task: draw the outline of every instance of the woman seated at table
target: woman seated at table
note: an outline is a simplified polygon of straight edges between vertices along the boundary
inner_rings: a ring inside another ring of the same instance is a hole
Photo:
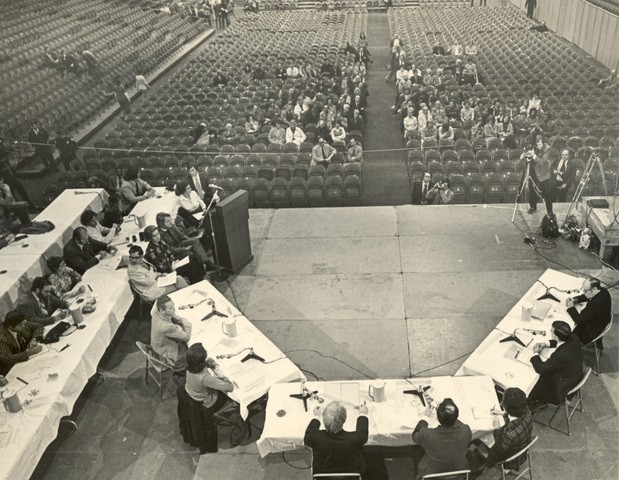
[[[74,270],[66,265],[63,258],[54,256],[49,258],[46,264],[51,272],[48,279],[52,287],[52,293],[56,296],[63,299],[71,298],[79,295],[85,292],[85,287],[83,286],[76,290],[72,291],[75,286],[82,280],[82,276]]]
[[[188,278],[190,284],[194,284],[204,279],[205,273],[204,267],[199,261],[191,261],[187,264],[174,269],[174,263],[176,260],[169,245],[161,239],[161,234],[156,226],[150,225],[144,231],[144,236],[145,240],[149,241],[144,257],[150,264],[154,266],[157,272],[162,273],[170,273],[176,269],[177,274]]]
[[[150,264],[143,259],[144,252],[140,246],[134,245],[129,250],[129,263],[127,271],[130,283],[134,289],[138,292],[141,297],[150,302],[154,302],[160,297],[189,286],[182,276],[178,275],[175,284],[162,287],[157,286],[157,280],[165,274],[158,273],[153,265]]]
[[[175,191],[179,205],[178,213],[188,226],[199,227],[202,222],[193,215],[206,211],[206,204],[191,187],[185,179],[177,182],[175,189]],[[206,184],[203,188],[207,188]],[[205,197],[207,192],[205,191]]]

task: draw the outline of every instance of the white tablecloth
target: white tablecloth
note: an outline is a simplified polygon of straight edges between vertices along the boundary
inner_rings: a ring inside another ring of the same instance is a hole
[[[202,281],[170,295],[175,304],[177,314],[188,319],[192,324],[192,335],[189,344],[201,342],[211,358],[221,355],[241,353],[229,359],[216,359],[222,372],[239,387],[227,395],[240,405],[242,418],[247,418],[247,405],[264,395],[274,384],[306,379],[299,368],[292,362],[217,290],[207,281]],[[222,325],[226,318],[214,316],[207,320],[201,321],[213,308],[205,302],[192,309],[180,309],[185,305],[198,303],[206,298],[214,300],[216,310],[236,320],[237,337],[231,338],[223,333]],[[243,363],[240,361],[250,352],[242,350],[251,346],[257,355],[262,356],[268,364],[253,359]]]
[[[424,419],[433,427],[438,425],[435,410],[431,419],[423,415],[424,407],[420,406],[415,396],[401,393],[419,386],[432,386],[434,401],[439,402],[448,397],[453,399],[460,411],[459,419],[471,428],[474,438],[480,438],[492,446],[493,416],[490,411],[500,408],[491,378],[486,376],[464,377],[440,377],[386,380],[386,402],[374,403],[367,393],[371,381],[345,382],[307,382],[306,387],[311,391],[318,390],[318,396],[324,399],[323,407],[332,400],[343,401],[348,413],[345,430],[354,431],[358,414],[358,405],[366,401],[369,411],[369,437],[367,445],[393,446],[412,445],[412,433],[419,420]],[[320,403],[316,400],[308,400],[308,412],[304,411],[303,402],[289,396],[301,392],[301,384],[276,384],[270,390],[263,432],[257,444],[261,456],[302,447],[305,430],[313,416],[313,408]],[[283,411],[283,417],[276,414]],[[358,398],[353,394],[358,390]]]
[[[546,293],[546,288],[537,281],[467,359],[455,375],[489,375],[501,388],[519,387],[528,395],[539,378],[529,361],[532,351],[523,350],[524,354],[517,359],[511,358],[508,352],[523,348],[512,341],[500,343],[501,340],[515,333],[526,343],[531,345],[551,339],[550,333],[552,322],[559,320],[564,321],[574,328],[574,324],[566,310],[564,301],[569,296],[576,296],[576,292],[568,294],[551,288],[550,292],[561,301],[559,302],[547,299],[540,302],[551,305],[544,319],[522,320],[522,304],[529,302],[538,302],[537,298]],[[553,286],[563,290],[575,290],[581,287],[583,279],[550,269],[549,269],[538,279],[549,287]],[[542,358],[548,358],[554,349],[545,349],[542,353]],[[532,333],[532,331],[544,332],[544,335]]]

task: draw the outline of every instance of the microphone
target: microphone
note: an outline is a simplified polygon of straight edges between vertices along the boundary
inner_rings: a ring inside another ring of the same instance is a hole
[[[222,190],[223,192],[223,188],[218,186],[218,185],[213,184],[209,184],[208,187],[211,188],[219,190]]]
[[[225,354],[221,355],[217,355],[216,358],[219,359],[228,359],[233,357],[235,355],[231,354]]]

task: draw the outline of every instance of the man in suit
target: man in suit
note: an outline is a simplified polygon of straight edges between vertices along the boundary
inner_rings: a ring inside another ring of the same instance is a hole
[[[417,445],[413,449],[413,461],[416,467],[416,474],[415,479],[419,479],[425,475],[459,470],[468,469],[467,451],[472,438],[472,433],[470,427],[458,420],[459,410],[451,398],[445,398],[437,408],[437,417],[440,425],[435,428],[428,428],[428,422],[424,420],[419,421],[412,435],[412,440]]]
[[[606,288],[602,287],[598,279],[591,277],[584,280],[582,288],[583,294],[574,298],[568,298],[566,301],[567,311],[576,325],[573,333],[577,335],[583,345],[587,344],[600,335],[612,319],[612,302],[610,294]],[[579,312],[573,305],[586,302],[585,307]],[[597,342],[599,348],[603,350],[602,339]]]
[[[15,310],[22,314],[35,323],[44,326],[53,324],[57,320],[66,317],[69,313],[68,309],[69,304],[51,293],[52,287],[50,283],[43,277],[36,277],[32,282],[30,290],[19,297],[17,301]],[[60,309],[60,315],[53,316],[54,312]]]
[[[289,126],[286,130],[286,142],[292,142],[298,144],[296,145],[301,145],[306,140],[306,136],[302,130],[302,129],[297,126],[297,122],[293,119],[294,120],[290,120]]]
[[[573,183],[575,175],[575,168],[573,162],[570,161],[570,154],[569,150],[565,149],[561,152],[561,157],[554,160],[551,168],[554,176],[555,176],[554,189],[555,201],[560,202],[565,202],[567,193]]]
[[[55,164],[51,147],[49,144],[49,133],[43,128],[42,128],[37,120],[32,120],[32,127],[28,134],[28,141],[34,144],[35,154],[33,155],[40,159],[45,168],[50,168],[53,172],[58,170]]]
[[[101,259],[105,258],[108,252],[112,254],[116,252],[116,248],[90,238],[85,227],[77,227],[73,232],[72,238],[63,249],[63,255],[66,265],[82,275],[89,269],[98,264]]]
[[[207,268],[212,268],[212,265],[206,253],[205,249],[200,242],[200,238],[192,238],[184,234],[175,225],[169,213],[161,212],[156,215],[156,223],[162,240],[169,245],[176,259],[181,259],[188,255],[191,264],[195,263],[197,268],[202,269],[202,265],[207,265]]]
[[[422,180],[420,181],[418,180],[414,182],[412,191],[411,200],[411,204],[416,205],[426,205],[433,202],[428,200],[427,195],[430,190],[434,187],[434,183],[431,180],[431,175],[429,172],[425,172]]]
[[[325,142],[324,138],[318,137],[318,143],[312,148],[312,155],[311,164],[312,166],[317,164],[322,165],[327,168],[330,163],[332,158],[337,152],[332,146]]]
[[[152,317],[151,324],[151,345],[154,351],[166,358],[174,368],[175,377],[182,376],[186,367],[186,354],[188,347],[188,342],[191,337],[192,327],[191,323],[185,318],[176,315],[174,302],[166,294],[158,298],[151,312]]]
[[[355,432],[347,432],[342,429],[346,421],[347,415],[345,407],[339,402],[334,401],[328,404],[322,413],[325,430],[320,430],[320,419],[321,409],[318,405],[314,410],[314,417],[307,426],[304,438],[304,444],[313,450],[313,473],[363,473],[366,468],[366,463],[363,448],[368,439],[368,410],[366,406],[360,406]]]
[[[123,174],[123,181],[121,185],[120,192],[121,207],[122,207],[124,213],[129,213],[137,203],[153,197],[157,194],[150,185],[139,177],[139,169],[136,167],[128,167]]]
[[[4,321],[0,329],[0,375],[6,375],[14,364],[27,361],[32,356],[40,352],[43,347],[37,343],[43,338],[44,329],[43,326],[29,321],[23,314],[15,311],[11,311],[6,314]]]
[[[530,405],[534,410],[544,404],[558,404],[564,400],[570,390],[579,383],[583,376],[582,367],[583,369],[582,348],[578,336],[572,332],[570,327],[565,321],[553,321],[551,331],[552,339],[547,342],[538,343],[533,347],[537,354],[545,348],[556,348],[547,361],[543,362],[539,355],[535,355],[529,360],[540,377],[538,381],[529,395],[528,400]]]
[[[202,200],[208,205],[216,191],[209,186],[208,179],[205,172],[199,172],[196,166],[192,164],[188,168],[188,175],[186,179],[192,190],[196,192],[199,198]]]

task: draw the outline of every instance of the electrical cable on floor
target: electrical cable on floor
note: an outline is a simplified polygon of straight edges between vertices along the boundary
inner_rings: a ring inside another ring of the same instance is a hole
[[[361,374],[367,378],[373,380],[376,378],[368,375],[362,371],[352,366],[336,357],[324,354],[316,350],[310,349],[296,349],[284,353],[288,356],[290,353],[301,352],[311,352],[316,354],[324,358],[328,358],[336,361]]]
[[[226,282],[232,294],[235,304],[235,306],[240,313],[241,311],[241,314],[245,315],[243,311],[241,309],[239,304],[235,293],[229,278],[226,278]]]
[[[427,372],[447,365],[463,358],[468,356],[472,354],[475,350],[466,353],[458,357],[448,361],[442,364],[438,365],[422,370],[418,371],[414,373],[411,373],[410,377],[414,377],[419,375],[419,374]]]
[[[285,453],[283,450],[281,453],[283,461],[289,466],[295,469],[300,470],[306,470],[311,468],[311,465],[307,467],[298,467],[288,462],[285,457]],[[307,447],[303,447],[309,452],[312,452]]]

